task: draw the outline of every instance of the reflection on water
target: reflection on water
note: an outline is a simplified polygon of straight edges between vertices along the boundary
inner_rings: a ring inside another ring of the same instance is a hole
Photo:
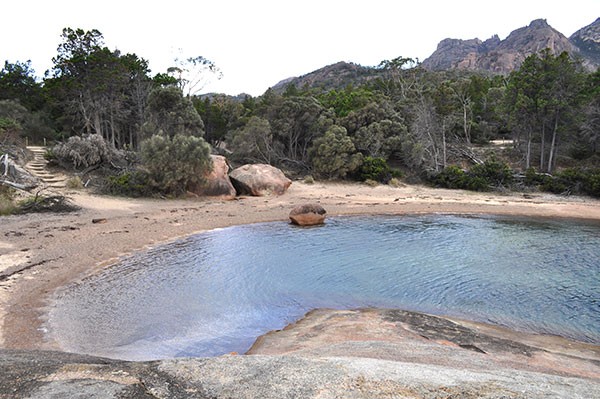
[[[211,356],[231,352],[244,353],[258,336],[270,330],[279,329],[314,308],[392,307],[465,318],[527,331],[559,335],[600,344],[600,226],[593,224],[498,218],[476,218],[449,216],[414,217],[359,217],[330,219],[326,225],[318,228],[299,228],[282,222],[233,227],[204,233],[128,257],[116,266],[65,291],[57,298],[48,322],[52,335],[66,350],[118,358],[141,360],[185,356]]]

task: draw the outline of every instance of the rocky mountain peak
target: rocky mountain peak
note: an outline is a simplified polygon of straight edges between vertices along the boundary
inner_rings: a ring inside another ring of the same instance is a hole
[[[587,26],[582,28],[573,34],[569,39],[574,45],[578,47],[584,59],[589,59],[594,65],[600,65],[600,18],[597,18],[594,22]]]
[[[538,53],[548,48],[554,54],[559,54],[565,51],[573,55],[580,54],[580,45],[569,40],[561,33],[551,27],[545,19],[535,19],[527,26],[512,31],[506,39],[502,40],[496,35],[482,43],[479,39],[464,40],[452,39],[443,39],[433,54],[422,63],[424,67],[432,70],[455,69],[460,69],[490,71],[496,73],[508,73],[518,68],[529,55]],[[579,40],[588,44],[592,47],[592,51],[600,56],[600,50],[595,50],[596,46],[600,46],[600,19],[583,31]],[[591,67],[593,63],[599,64],[600,60],[593,62],[587,62]]]
[[[537,19],[535,20],[534,20],[530,23],[529,28],[537,28],[535,29],[544,28],[551,28],[546,19]]]

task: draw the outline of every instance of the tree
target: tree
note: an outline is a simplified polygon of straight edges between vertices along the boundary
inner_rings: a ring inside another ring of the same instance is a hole
[[[244,162],[255,162],[271,164],[277,152],[274,147],[273,136],[270,124],[266,119],[255,116],[252,116],[245,126],[232,132],[229,142],[233,157]]]
[[[273,135],[275,154],[272,160],[277,164],[283,164],[296,169],[306,169],[310,167],[309,151],[314,139],[322,136],[333,123],[333,115],[331,111],[327,110],[313,97],[291,97],[285,98],[274,95],[264,99],[257,107],[262,111],[258,114],[269,121]]]
[[[41,84],[36,81],[35,72],[31,67],[31,61],[23,62],[18,61],[13,64],[5,61],[4,66],[0,72],[0,100],[17,100],[24,106],[31,111],[38,111],[42,109],[45,103],[42,92]]]
[[[328,179],[343,178],[348,174],[356,170],[361,164],[362,156],[356,150],[352,141],[348,136],[345,128],[337,125],[332,125],[323,136],[315,140],[311,149],[311,156],[313,171],[320,177]]]
[[[415,88],[418,84],[419,76],[419,61],[414,59],[400,56],[390,60],[384,60],[376,67],[384,72],[384,78],[379,81],[379,84],[385,94],[391,98],[403,101],[410,97]]]
[[[516,141],[520,142],[521,132],[525,131],[526,137],[526,145],[525,168],[531,167],[532,159],[532,142],[537,139],[540,143],[539,160],[540,169],[551,173],[555,166],[561,132],[569,132],[570,123],[577,106],[581,89],[581,76],[574,61],[565,53],[555,56],[548,49],[540,55],[535,54],[526,58],[518,71],[511,73],[507,90],[507,105],[513,128],[516,133]],[[550,134],[550,146],[547,148],[547,142]]]
[[[214,76],[218,79],[222,79],[222,73],[215,63],[201,56],[182,58],[177,56],[174,61],[175,65],[167,69],[167,74],[175,79],[181,91],[187,96],[191,96],[196,94],[203,89],[208,82],[210,77]]]
[[[156,134],[171,137],[178,135],[182,135],[202,137],[204,134],[204,123],[189,98],[185,98],[179,88],[170,86],[172,87],[157,87],[150,93],[147,104],[146,113],[146,122],[143,127],[144,134],[148,137]]]
[[[122,55],[118,50],[112,51],[104,46],[102,34],[96,30],[86,31],[79,29],[64,28],[62,35],[62,41],[57,50],[58,54],[53,59],[54,65],[50,76],[44,82],[45,89],[52,102],[54,116],[60,123],[67,134],[101,134],[112,147],[120,147],[126,144],[133,145],[137,142],[137,136],[143,122],[143,112],[146,95],[149,89],[148,66],[147,62],[133,54]]]
[[[366,156],[377,157],[381,157],[387,160],[400,151],[402,138],[406,133],[406,126],[402,117],[397,111],[392,103],[384,97],[377,97],[373,96],[372,101],[361,108],[352,111],[345,117],[340,119],[339,123],[346,128],[355,145],[357,150]]]
[[[44,113],[40,111],[36,112],[32,112],[24,106],[17,100],[0,100],[0,132],[2,136],[1,142],[5,139],[12,141],[21,141],[26,135],[31,143],[37,142],[41,143],[44,138],[52,138],[54,134],[53,130],[49,127],[49,123]]]

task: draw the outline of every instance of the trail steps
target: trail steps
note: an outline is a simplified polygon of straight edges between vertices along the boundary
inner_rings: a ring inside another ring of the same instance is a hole
[[[25,167],[31,174],[40,179],[43,185],[50,188],[65,188],[67,178],[65,175],[53,172],[48,169],[48,162],[45,158],[46,148],[45,146],[29,146],[26,148],[33,153],[34,159],[27,163]]]

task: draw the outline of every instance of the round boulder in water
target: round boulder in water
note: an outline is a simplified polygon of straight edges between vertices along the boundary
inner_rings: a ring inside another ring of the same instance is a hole
[[[326,211],[321,205],[313,203],[298,205],[291,210],[289,217],[292,223],[301,226],[310,226],[314,225],[323,224],[325,219]]]

